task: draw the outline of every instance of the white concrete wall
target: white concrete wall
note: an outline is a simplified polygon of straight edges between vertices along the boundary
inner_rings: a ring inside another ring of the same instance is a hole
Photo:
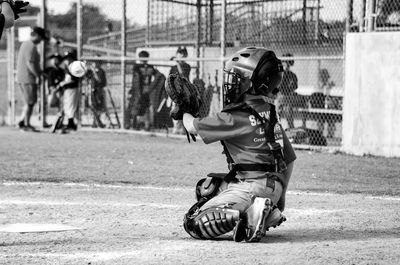
[[[400,157],[400,32],[377,32],[375,33],[351,33],[346,35],[345,60],[345,85],[343,109],[343,150],[349,154],[362,155],[366,154],[389,157]]]

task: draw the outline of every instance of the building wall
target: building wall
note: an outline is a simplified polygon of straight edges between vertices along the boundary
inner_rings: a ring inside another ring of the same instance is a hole
[[[375,155],[391,157],[400,157],[400,139],[399,135],[400,127],[400,73],[399,69],[400,61],[400,32],[374,32],[376,33],[347,34],[346,40],[345,63],[345,89],[343,123],[343,148],[345,152],[357,155]]]

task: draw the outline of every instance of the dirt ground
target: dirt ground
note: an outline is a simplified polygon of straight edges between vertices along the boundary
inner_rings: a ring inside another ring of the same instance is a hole
[[[279,227],[271,230],[260,243],[234,243],[229,234],[216,241],[201,241],[192,239],[185,232],[182,226],[182,216],[193,201],[193,191],[185,188],[179,189],[124,185],[100,185],[5,182],[0,187],[0,223],[14,223],[65,224],[83,228],[82,232],[75,231],[40,233],[2,233],[0,241],[0,264],[20,264],[207,264],[398,264],[400,257],[398,249],[400,242],[399,212],[400,200],[391,198],[371,197],[360,195],[341,195],[314,193],[290,192],[288,198],[289,204],[286,211],[288,220]]]
[[[194,193],[191,184],[203,173],[205,161],[210,160],[208,165],[217,171],[222,169],[223,157],[213,155],[221,147],[196,144],[188,147],[184,140],[145,136],[87,133],[82,132],[72,135],[27,134],[11,129],[0,129],[0,226],[17,223],[62,224],[83,228],[79,231],[35,233],[10,233],[0,232],[0,264],[123,264],[327,264],[399,264],[400,260],[400,200],[396,176],[399,165],[397,159],[368,158],[364,160],[354,157],[331,154],[298,152],[298,161],[313,161],[314,165],[323,168],[306,174],[315,174],[307,178],[297,172],[288,195],[285,213],[288,220],[279,227],[271,230],[260,243],[233,243],[230,233],[213,242],[196,240],[187,235],[182,226],[183,215],[194,202]],[[371,175],[361,180],[357,169],[371,164]],[[197,163],[183,160],[204,152]],[[348,167],[343,166],[332,172],[333,164],[344,165],[341,161],[350,161]],[[379,176],[387,173],[375,183],[367,184],[372,175]],[[349,176],[354,178],[347,180],[340,172],[345,172]],[[299,166],[296,170],[305,171],[306,167]],[[180,157],[176,155],[178,149],[182,153]],[[375,167],[378,163],[386,168]],[[182,148],[176,149],[177,144]]]

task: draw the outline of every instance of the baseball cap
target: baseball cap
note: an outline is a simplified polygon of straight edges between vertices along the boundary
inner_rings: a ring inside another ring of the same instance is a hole
[[[286,53],[281,56],[285,57],[293,57],[293,54],[289,53]],[[292,66],[294,65],[294,60],[286,60],[287,63]]]
[[[49,32],[43,28],[39,27],[35,27],[37,26],[33,27],[32,32],[36,33],[38,35],[43,39],[45,40],[49,40],[50,39],[49,34]]]
[[[145,50],[143,50],[139,52],[138,57],[143,58],[148,58],[149,57],[149,53]]]

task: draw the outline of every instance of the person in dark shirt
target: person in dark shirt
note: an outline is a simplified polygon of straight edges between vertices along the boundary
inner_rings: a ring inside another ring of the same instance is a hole
[[[294,128],[294,115],[295,117],[294,104],[296,99],[296,95],[295,91],[298,87],[298,79],[295,73],[290,69],[294,64],[294,60],[289,60],[282,62],[286,64],[284,69],[282,83],[280,89],[281,94],[278,100],[278,109],[280,116],[285,118],[288,124],[288,128]],[[290,57],[293,55],[289,53],[282,55],[285,57]]]
[[[53,125],[52,132],[54,132],[58,129],[62,129],[62,132],[77,131],[77,125],[74,120],[78,108],[79,96],[79,78],[74,76],[69,72],[68,67],[71,63],[77,59],[76,54],[76,50],[65,52],[62,60],[61,67],[64,71],[64,79],[57,85],[57,89],[61,90],[63,95],[62,109],[62,113],[57,119],[56,123]],[[67,118],[68,122],[66,126],[63,126],[64,117]]]
[[[133,127],[135,129],[140,129],[143,124],[144,128],[148,132],[155,124],[155,112],[160,103],[165,96],[165,91],[164,87],[165,81],[165,76],[161,73],[152,65],[148,63],[149,52],[143,50],[137,55],[140,59],[139,63],[133,65],[132,87],[128,93],[128,104],[125,115],[125,128]]]
[[[65,73],[64,75],[64,70],[60,67],[62,59],[63,59],[61,55],[57,53],[53,54],[48,57],[48,68],[47,66],[45,70],[46,76],[46,83],[48,95],[48,103],[50,107],[60,108],[60,102],[61,94],[59,90],[57,89],[57,85],[64,79]]]
[[[106,113],[105,114],[110,122],[110,118],[107,111],[105,87],[106,87],[107,83],[106,73],[102,67],[102,62],[98,60],[88,64],[88,73],[86,74],[90,83],[90,89],[91,87],[90,95],[90,99],[89,106],[92,110],[95,117],[93,121],[93,127],[105,127],[101,120],[102,113]]]
[[[191,66],[182,59],[188,56],[188,53],[186,47],[178,47],[175,57],[170,58],[173,60],[175,60],[176,64],[177,65],[172,66],[170,70],[169,74],[178,74],[182,76],[187,78],[189,80],[190,73],[191,69]]]

